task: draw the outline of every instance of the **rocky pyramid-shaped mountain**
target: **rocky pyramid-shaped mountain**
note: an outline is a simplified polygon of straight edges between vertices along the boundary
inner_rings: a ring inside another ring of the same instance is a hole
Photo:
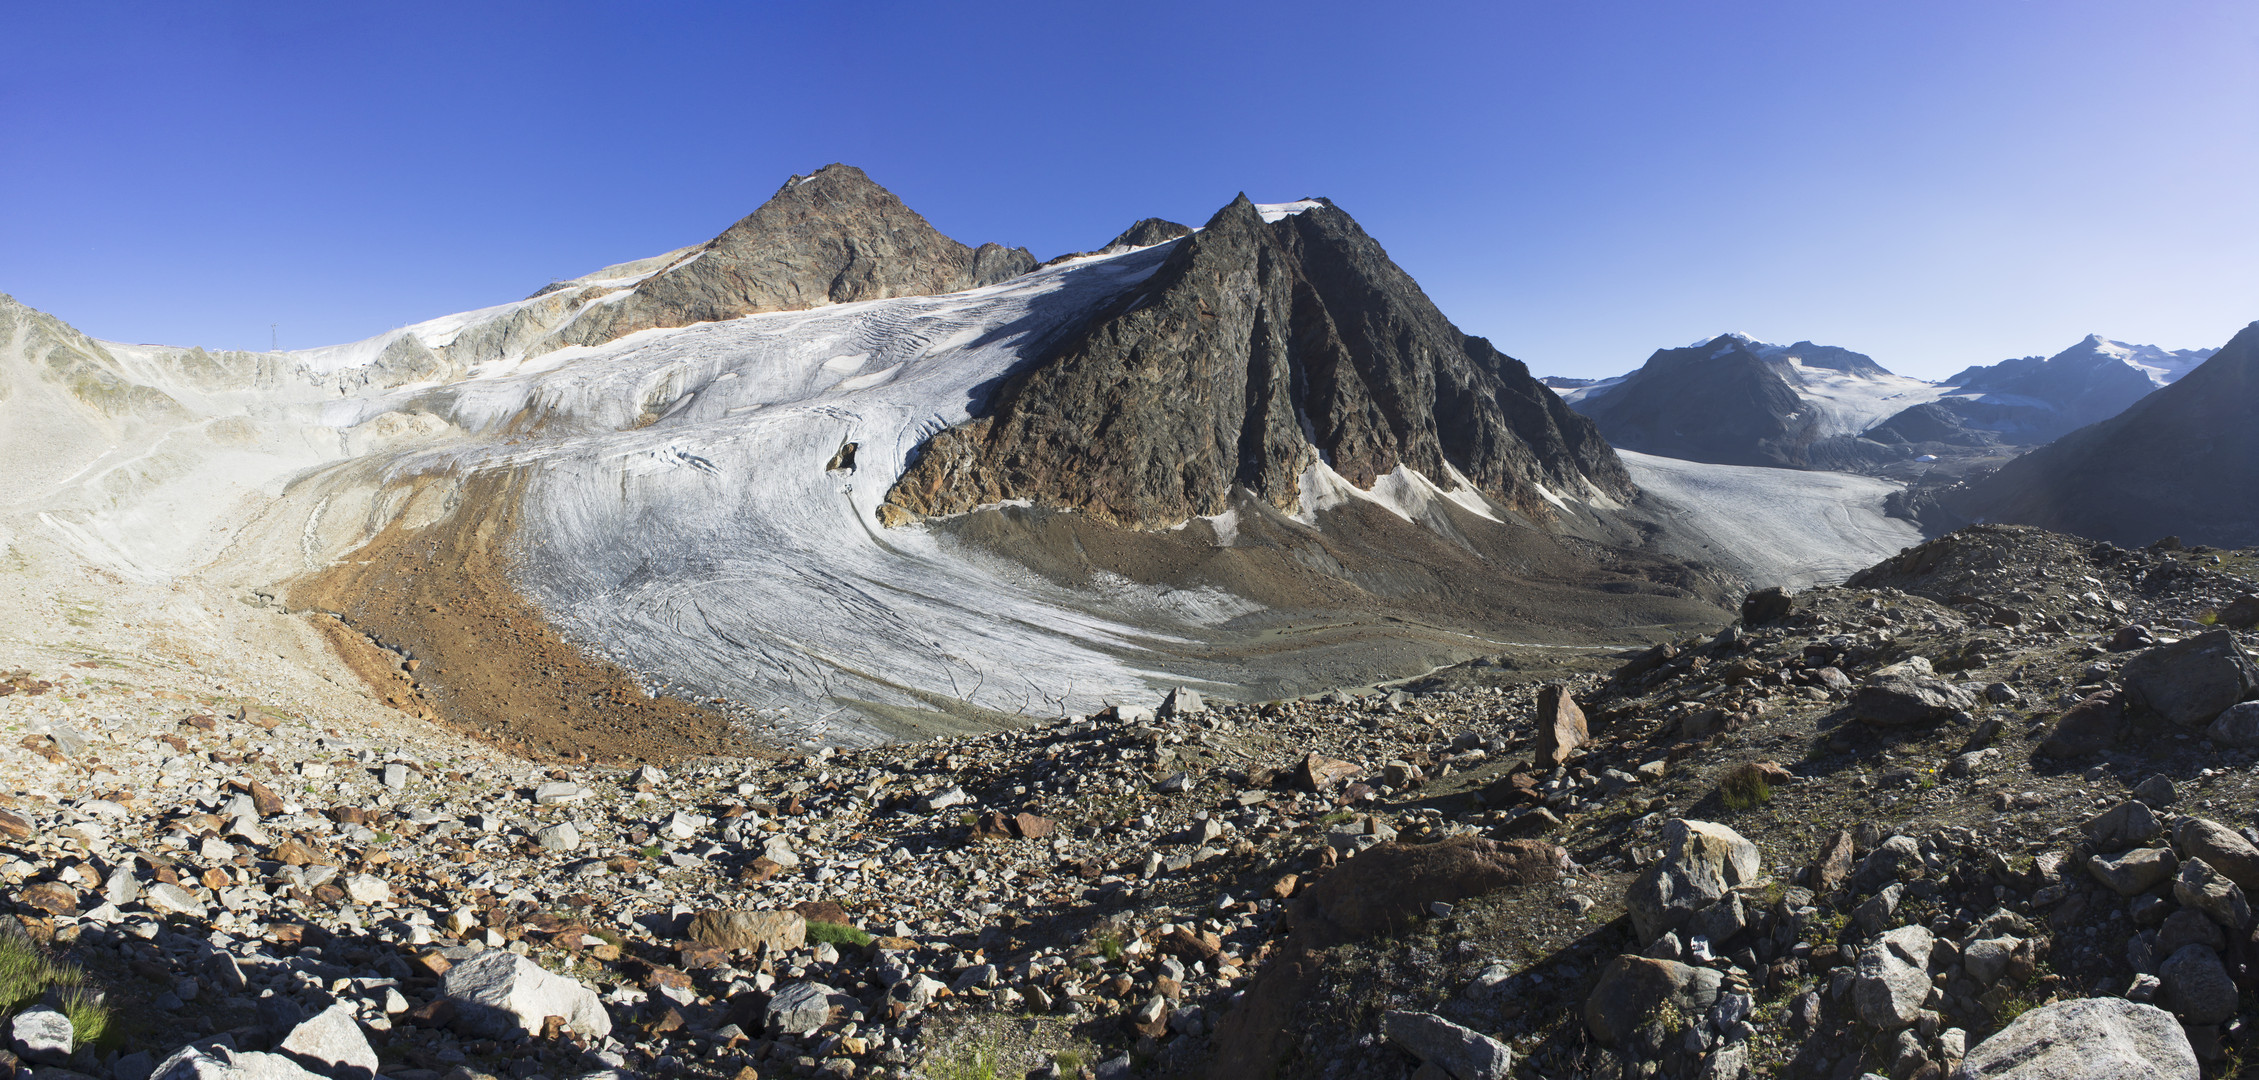
[[[1629,499],[1631,482],[1598,431],[1487,341],[1460,332],[1350,216],[1323,199],[1260,208],[1242,195],[1174,247],[1153,275],[1005,381],[972,420],[928,440],[886,499],[896,522],[1018,500],[1077,510],[1110,524],[1157,529],[1225,511],[1236,487],[1282,510],[1301,505],[1310,471],[1327,468],[1363,490],[1400,469],[1412,470],[1447,492],[1468,483],[1531,519],[1548,520],[1557,494]],[[1163,238],[1170,230],[1143,221],[1116,244]]]
[[[1036,260],[1026,251],[988,243],[972,249],[944,235],[857,167],[834,163],[808,176],[793,176],[758,209],[706,244],[690,249],[636,284],[626,298],[588,307],[553,334],[546,347],[601,344],[643,329],[720,321],[760,312],[800,310],[832,303],[954,292],[997,283],[1035,268]]]
[[[1884,417],[1937,396],[1930,384],[1892,374],[1864,354],[1805,341],[1786,346],[1767,344],[1739,334],[1726,334],[1679,349],[1658,350],[1640,369],[1619,379],[1567,390],[1563,395],[1577,411],[1593,419],[1612,445],[1641,452],[1708,463],[1806,468],[1849,468],[1900,455],[1856,437]]]
[[[2259,323],[2254,323],[2196,368],[2111,418],[2076,431],[2009,463],[1990,476],[1941,496],[1947,508],[1971,519],[2030,524],[2128,545],[2144,544],[2170,534],[2189,542],[2235,547],[2259,544],[2259,404]]]

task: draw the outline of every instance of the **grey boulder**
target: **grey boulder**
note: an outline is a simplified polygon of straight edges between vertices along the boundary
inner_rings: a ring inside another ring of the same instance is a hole
[[[802,981],[783,987],[772,996],[765,1008],[765,1022],[770,1031],[783,1035],[804,1036],[814,1033],[828,1022],[835,999],[845,996],[830,986],[812,981]]]
[[[2174,644],[2145,650],[2122,669],[2124,681],[2135,701],[2181,725],[2193,728],[2215,722],[2225,710],[2259,691],[2259,668],[2243,651],[2230,630],[2213,630]]]
[[[1694,912],[1713,903],[1734,888],[1754,882],[1763,868],[1758,847],[1726,825],[1689,819],[1675,819],[1666,825],[1662,838],[1664,855],[1634,881],[1627,894],[1627,904],[1641,943],[1651,943],[1663,933],[1685,923]]]
[[[225,1046],[206,1044],[184,1047],[157,1065],[148,1080],[325,1080],[320,1074],[307,1070],[290,1059],[278,1054],[259,1052],[241,1052]]]
[[[380,1066],[378,1055],[369,1044],[349,1004],[340,1002],[296,1026],[275,1049],[301,1064],[340,1080],[367,1080],[375,1076]]]
[[[1880,672],[1857,690],[1850,701],[1855,717],[1868,724],[1883,727],[1904,727],[1935,721],[1975,705],[1976,697],[1962,688],[1908,665],[1901,664]]]
[[[2239,747],[2259,746],[2259,701],[2240,703],[2222,711],[2206,730],[2206,737],[2220,744]]]
[[[67,1065],[74,1048],[74,1029],[71,1021],[64,1013],[46,1005],[35,1005],[16,1014],[10,1022],[10,1046],[19,1057],[36,1064]]]
[[[2103,997],[2063,1001],[2027,1011],[2006,1027],[1970,1050],[1953,1076],[1955,1080],[2199,1080],[2199,1065],[2187,1036],[2173,1016],[2162,1009],[2117,998]]]
[[[1914,1024],[1933,987],[1927,968],[1935,939],[1929,930],[1921,925],[1911,925],[1888,931],[1858,956],[1853,998],[1862,1021],[1887,1031]]]
[[[2203,944],[2189,944],[2181,947],[2159,965],[2158,976],[2165,994],[2165,1002],[2188,1023],[2202,1025],[2220,1023],[2234,1016],[2238,1008],[2238,991],[2216,952]]]
[[[461,1022],[486,1037],[507,1038],[519,1032],[538,1036],[547,1016],[561,1016],[571,1030],[599,1039],[610,1035],[612,1020],[593,991],[576,980],[550,972],[528,959],[506,951],[491,949],[452,967],[442,979],[441,992],[459,1005]]]
[[[1511,1068],[1511,1053],[1505,1045],[1490,1037],[1429,1013],[1391,1009],[1382,1017],[1382,1032],[1385,1037],[1424,1062],[1439,1066],[1457,1080],[1504,1080]]]
[[[2174,896],[2182,905],[2202,912],[2224,927],[2239,930],[2249,923],[2250,911],[2247,898],[2239,886],[2199,858],[2190,858],[2182,864],[2174,882]]]

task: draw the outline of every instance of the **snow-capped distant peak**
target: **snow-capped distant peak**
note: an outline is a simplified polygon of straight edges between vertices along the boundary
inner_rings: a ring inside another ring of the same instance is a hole
[[[2141,373],[2155,386],[2169,385],[2210,357],[2217,349],[2167,350],[2157,346],[2121,342],[2096,333],[2087,335],[2080,343],[2050,359],[2049,362],[2082,353],[2121,363]]]
[[[1273,223],[1323,205],[1320,201],[1313,199],[1304,199],[1292,202],[1276,204],[1256,204],[1257,211],[1266,223]]]

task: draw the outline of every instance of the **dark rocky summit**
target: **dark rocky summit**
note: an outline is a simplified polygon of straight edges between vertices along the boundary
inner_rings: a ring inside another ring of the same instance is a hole
[[[932,437],[887,498],[891,521],[954,513],[1013,499],[1078,510],[1104,523],[1152,529],[1223,511],[1235,487],[1281,509],[1298,505],[1301,474],[1319,458],[1361,488],[1406,465],[1449,491],[1454,471],[1531,520],[1552,518],[1543,490],[1630,497],[1632,484],[1598,431],[1487,341],[1461,333],[1348,215],[1327,202],[1271,223],[1242,195],[1174,249],[1153,277],[1005,383],[976,420]]]
[[[634,286],[633,294],[618,302],[589,306],[536,349],[601,344],[643,329],[724,320],[755,313],[900,296],[940,294],[998,283],[1034,268],[1037,260],[1023,249],[1007,249],[993,243],[971,248],[947,237],[856,167],[834,164],[787,181],[767,202],[723,233]]]
[[[2182,379],[2147,396],[2117,416],[2079,430],[2011,462],[1989,477],[1940,493],[1940,503],[1966,519],[2019,522],[2124,544],[2146,543],[2171,533],[2190,543],[2240,547],[2259,543],[2259,425],[2252,418],[2259,415],[2259,324],[2252,325]]]
[[[1656,351],[1643,366],[1614,386],[1599,388],[1579,399],[1576,410],[1592,418],[1612,445],[1635,451],[1710,463],[1780,467],[1852,468],[1901,455],[1898,451],[1826,430],[1824,414],[1802,394],[1798,366],[1833,369],[1860,376],[1890,375],[1869,357],[1846,349],[1801,342],[1791,346],[1771,346],[1736,335],[1724,335],[1694,346]]]

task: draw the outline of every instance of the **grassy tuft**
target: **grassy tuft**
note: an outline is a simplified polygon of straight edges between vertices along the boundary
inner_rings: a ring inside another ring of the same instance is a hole
[[[806,937],[809,942],[825,942],[837,946],[868,947],[873,940],[872,935],[854,926],[837,923],[811,920],[806,923]]]
[[[1099,952],[1107,962],[1111,963],[1119,960],[1124,951],[1124,945],[1119,936],[1111,933],[1099,936],[1093,943]]]
[[[63,1011],[73,1023],[76,1041],[82,1044],[97,1044],[110,1032],[112,1014],[99,991],[92,987],[83,971],[74,965],[57,962],[21,932],[0,931],[0,1016],[14,1013],[52,991],[56,991]]]
[[[937,1080],[1000,1080],[1000,1054],[994,1046],[979,1045],[964,1049],[960,1055],[938,1065],[932,1071],[932,1076]]]
[[[1723,804],[1730,810],[1747,810],[1769,803],[1774,794],[1762,771],[1753,763],[1746,763],[1727,772],[1719,783],[1718,788]]]

